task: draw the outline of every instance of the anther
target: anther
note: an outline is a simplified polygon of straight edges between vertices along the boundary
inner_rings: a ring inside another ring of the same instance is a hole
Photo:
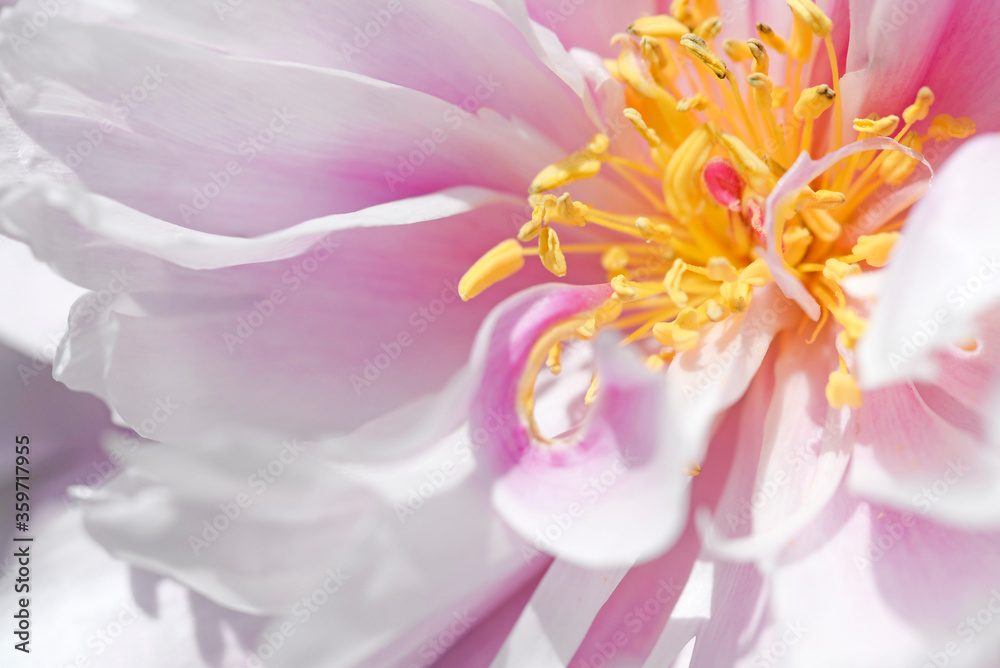
[[[835,92],[828,86],[824,84],[803,90],[793,109],[793,115],[800,120],[814,120],[832,106],[835,96]]]
[[[539,256],[545,268],[555,275],[560,277],[565,276],[567,268],[564,254],[561,250],[559,239],[555,231],[550,227],[544,227],[539,236]]]
[[[458,288],[459,294],[464,302],[476,296],[491,286],[517,273],[524,265],[523,247],[516,241],[511,238],[502,242],[493,248],[476,261],[460,280]]]
[[[906,124],[910,125],[926,118],[933,103],[935,98],[933,93],[929,87],[924,86],[919,89],[915,102],[906,108],[903,113],[903,119]]]
[[[682,112],[686,112],[690,110],[701,111],[707,108],[709,104],[708,98],[703,94],[699,92],[692,96],[678,101],[676,107],[677,111]]]
[[[705,20],[694,29],[694,33],[707,41],[715,38],[721,31],[723,24],[719,17],[712,17]]]
[[[529,188],[530,193],[539,193],[558,188],[575,181],[595,177],[601,170],[601,161],[597,157],[607,149],[607,137],[600,135],[589,143],[586,150],[577,152],[558,162],[550,165],[541,170],[532,182]],[[599,141],[599,137],[604,137],[604,142]]]
[[[947,114],[939,114],[933,120],[928,130],[927,137],[935,141],[943,141],[956,138],[963,139],[968,137],[975,133],[976,129],[976,125],[974,121],[967,117],[955,118]]]
[[[753,57],[750,49],[746,43],[738,40],[728,39],[723,41],[723,50],[733,61],[740,62],[748,60]]]
[[[849,264],[833,258],[829,258],[826,262],[822,273],[824,277],[838,284],[840,284],[847,276],[860,273],[861,271],[859,266],[855,264]]]
[[[676,352],[683,352],[694,348],[697,344],[699,339],[698,324],[698,316],[695,309],[687,308],[681,311],[673,322],[656,324],[652,331],[654,338],[662,345],[673,348]]]
[[[894,134],[899,124],[899,117],[893,115],[880,118],[875,118],[855,119],[853,125],[854,130],[869,137],[884,136],[890,136]]]
[[[870,235],[860,236],[852,249],[852,254],[865,261],[872,267],[882,267],[887,263],[889,254],[899,237],[899,232],[889,232]]]
[[[565,193],[556,200],[556,210],[560,219],[558,222],[570,225],[582,227],[586,224],[586,217],[589,212],[589,208],[584,204],[574,202],[569,193]]]
[[[681,281],[688,265],[680,258],[676,258],[671,268],[666,274],[663,280],[663,285],[670,299],[679,307],[685,307],[688,302],[688,294],[681,289]]]
[[[726,66],[708,46],[703,38],[693,33],[688,33],[681,38],[680,45],[686,49],[708,67],[720,79],[726,78],[727,70]]]
[[[822,209],[827,210],[835,208],[843,204],[846,200],[846,195],[840,192],[827,190],[822,190],[814,191],[805,186],[799,193],[796,199],[795,206],[795,211],[802,211],[812,209]]]
[[[787,0],[788,6],[797,17],[809,26],[816,35],[821,38],[825,38],[830,35],[833,25],[831,19],[811,0]]]
[[[690,28],[684,23],[671,16],[665,15],[658,15],[638,19],[628,26],[627,31],[631,34],[641,37],[646,36],[662,39],[670,39],[677,41],[686,34],[690,32]]]
[[[655,149],[660,146],[661,140],[655,131],[647,126],[639,111],[632,108],[626,108],[623,113],[636,130],[651,147]]]
[[[839,370],[830,374],[825,393],[829,404],[836,410],[847,406],[858,409],[862,404],[862,395],[853,377],[846,371]]]
[[[782,54],[787,54],[789,49],[787,41],[782,37],[773,31],[769,25],[762,23],[758,23],[756,27],[761,41],[769,47]]]
[[[638,298],[639,293],[635,286],[628,281],[623,275],[617,275],[611,279],[610,284],[615,293],[622,302],[627,302],[632,301]]]
[[[535,206],[533,210],[532,219],[524,224],[518,233],[517,237],[520,241],[525,242],[532,240],[539,235],[545,221],[546,205],[544,200]]]
[[[720,322],[726,315],[725,310],[715,299],[708,299],[705,303],[705,309],[706,315],[711,322]]]
[[[769,71],[769,58],[763,43],[759,40],[755,39],[749,39],[746,43],[747,48],[754,60],[754,64],[752,69],[752,73],[757,74],[767,75]]]
[[[647,217],[638,217],[635,222],[636,227],[643,235],[647,239],[653,241],[665,242],[672,236],[672,229],[667,225],[658,224],[652,223]]]

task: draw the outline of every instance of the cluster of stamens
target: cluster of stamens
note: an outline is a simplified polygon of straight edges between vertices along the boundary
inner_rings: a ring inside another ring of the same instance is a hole
[[[815,157],[843,146],[840,79],[830,20],[811,0],[788,0],[794,24],[787,40],[766,24],[758,24],[755,39],[722,41],[721,48],[737,69],[721,60],[713,44],[723,27],[713,0],[676,0],[669,15],[640,18],[611,41],[620,48],[619,57],[606,63],[610,73],[626,87],[626,118],[648,146],[649,160],[641,162],[610,153],[610,138],[598,134],[585,148],[542,170],[529,187],[533,214],[517,236],[490,250],[464,277],[460,289],[465,300],[521,269],[525,257],[537,255],[548,270],[560,278],[567,273],[567,254],[599,258],[614,295],[574,331],[577,338],[590,339],[601,327],[623,330],[626,341],[652,346],[647,364],[659,369],[676,354],[696,347],[705,325],[747,310],[754,289],[773,280],[763,259],[765,203],[775,184],[803,151]],[[822,308],[809,340],[813,341],[832,319],[838,326],[842,344],[852,348],[868,323],[849,306],[841,286],[843,279],[868,267],[883,267],[906,219],[905,207],[859,236],[851,226],[862,204],[880,188],[906,183],[920,162],[899,150],[859,152],[829,168],[775,212],[774,240],[783,265],[803,283]],[[927,117],[935,96],[924,86],[900,118],[894,115],[854,119],[858,140],[886,136],[919,153],[926,142],[968,137],[976,129],[971,119],[938,115],[921,136],[912,127]],[[638,217],[586,205],[560,190],[573,183],[608,173],[634,191],[649,213]],[[826,394],[832,406],[860,405],[860,394],[843,360],[831,375]],[[600,243],[562,244],[555,228],[598,226],[610,231]],[[803,72],[823,50],[813,44],[822,41],[830,68],[830,83],[802,88]],[[784,86],[771,79],[772,53],[784,58]],[[548,350],[548,367],[558,373],[560,343]],[[521,245],[537,239],[537,248]]]

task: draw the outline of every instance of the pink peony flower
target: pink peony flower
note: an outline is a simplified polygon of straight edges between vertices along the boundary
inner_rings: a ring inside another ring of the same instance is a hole
[[[229,609],[269,616],[243,665],[754,666],[993,666],[1000,655],[1000,508],[994,403],[998,243],[992,233],[1000,63],[989,49],[1000,11],[989,2],[527,2],[292,3],[219,1],[176,6],[133,0],[122,3],[21,3],[1,15],[0,84],[18,161],[2,163],[0,227],[67,278],[93,292],[76,302],[53,366],[58,381],[101,397],[119,420],[152,442],[126,455],[127,470],[97,492],[82,493],[90,534],[119,558],[177,580]]]

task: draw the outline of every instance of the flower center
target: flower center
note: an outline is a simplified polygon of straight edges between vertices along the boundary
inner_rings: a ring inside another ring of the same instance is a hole
[[[884,265],[915,197],[877,198],[892,205],[873,207],[873,194],[911,180],[925,142],[967,137],[976,130],[972,119],[938,115],[921,135],[912,128],[927,117],[935,96],[925,86],[902,114],[854,120],[858,143],[881,136],[880,152],[862,144],[806,179],[800,187],[768,200],[779,181],[799,161],[833,153],[844,145],[839,72],[830,19],[810,0],[788,0],[794,23],[787,39],[765,24],[758,24],[755,39],[722,41],[721,48],[733,65],[721,60],[713,43],[723,27],[713,1],[673,2],[672,14],[640,18],[611,41],[620,48],[619,57],[606,63],[612,76],[624,84],[627,104],[625,116],[646,145],[649,157],[614,155],[608,135],[597,135],[583,149],[541,171],[530,186],[533,216],[513,238],[492,249],[469,270],[458,288],[465,300],[521,269],[526,256],[536,256],[557,277],[567,274],[567,256],[580,255],[601,263],[615,294],[573,332],[586,340],[602,327],[622,330],[626,340],[650,347],[649,366],[657,368],[698,343],[703,326],[746,310],[754,289],[775,280],[765,261],[766,252],[803,285],[820,309],[810,342],[833,321],[842,344],[850,348],[864,332],[867,321],[850,307],[840,284],[849,275]],[[574,182],[606,177],[633,191],[645,214],[639,216],[577,202],[563,189]],[[843,360],[831,375],[826,395],[833,406],[860,405],[860,393]],[[557,227],[605,227],[598,243],[560,243]],[[817,59],[826,59],[830,82],[803,88],[803,71],[814,72]],[[559,343],[548,351],[548,367],[558,372]],[[774,217],[769,240],[765,238],[765,218]],[[521,245],[537,239],[537,249]]]

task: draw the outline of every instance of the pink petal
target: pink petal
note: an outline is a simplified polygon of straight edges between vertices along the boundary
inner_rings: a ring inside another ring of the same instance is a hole
[[[924,514],[940,522],[973,530],[1000,526],[1000,452],[995,445],[982,442],[973,434],[945,421],[930,409],[912,385],[907,384],[866,392],[858,416],[858,440],[849,477],[850,489],[854,494],[912,512]]]
[[[90,190],[150,215],[185,227],[235,236],[255,236],[328,214],[348,212],[457,185],[489,185],[522,196],[537,170],[573,151],[593,135],[593,127],[579,128],[563,147],[554,142],[557,132],[543,132],[487,109],[477,115],[431,95],[352,73],[280,62],[233,58],[117,28],[92,26],[85,30],[58,18],[51,21],[20,57],[8,48],[0,56],[8,73],[0,83],[13,120],[41,147],[66,163],[63,179],[78,177]],[[66,47],[87,57],[75,65],[50,55]],[[505,85],[515,91],[514,79],[481,85],[501,95]],[[83,67],[101,76],[80,76]],[[569,108],[559,122],[568,127]]]
[[[994,218],[989,212],[1000,206],[996,182],[1000,175],[1000,137],[986,136],[971,139],[943,166],[930,191],[912,210],[885,274],[868,330],[858,347],[859,379],[863,386],[874,387],[909,378],[933,379],[937,373],[932,355],[935,350],[948,349],[953,341],[962,342],[975,335],[979,319],[993,309],[1000,298],[1000,281],[992,280],[1000,268],[997,262],[1000,243]]]
[[[386,3],[380,6],[357,3],[319,5],[303,0],[269,0],[240,6],[205,4],[166,4],[148,0],[132,0],[111,5],[86,0],[59,13],[83,24],[113,24],[155,39],[164,39],[246,59],[291,62],[324,69],[350,72],[428,94],[454,105],[475,107],[477,89],[482,95],[482,78],[498,81],[501,87],[486,105],[508,118],[521,117],[550,137],[558,138],[569,151],[586,141],[592,132],[576,95],[538,60],[513,24],[495,9],[478,2],[466,0],[406,0],[394,14]],[[260,25],[268,25],[268,39],[259,39]],[[544,97],[546,105],[536,104]]]
[[[517,668],[521,666],[531,666],[541,668],[563,668],[576,650],[601,607],[608,599],[628,570],[628,565],[606,570],[589,570],[557,559],[549,568],[492,664],[496,668]],[[566,606],[566,594],[572,592],[574,602],[572,606]]]
[[[487,668],[492,662],[528,603],[538,585],[540,579],[534,579],[515,593],[487,618],[480,622],[440,659],[434,664],[436,668]]]
[[[32,257],[30,249],[18,242],[0,236],[0,311],[6,315],[0,326],[0,340],[39,361],[38,366],[47,366],[52,360],[66,327],[67,317],[74,302],[86,293],[84,289],[70,283],[56,274],[48,267]],[[30,299],[26,298],[24,285],[32,285]]]
[[[763,564],[771,562],[824,508],[838,488],[848,464],[850,442],[854,428],[850,409],[833,410],[828,404],[824,391],[830,370],[837,368],[836,349],[831,336],[810,345],[798,336],[784,336],[781,341],[773,381],[765,377],[756,378],[743,405],[734,466],[712,524],[706,511],[698,517],[707,551],[726,559],[741,560],[753,559]]]
[[[679,615],[691,613],[689,603],[681,603],[681,596],[701,551],[701,545],[693,520],[693,508],[714,508],[723,491],[741,425],[736,420],[739,406],[727,411],[714,435],[700,474],[693,480],[691,510],[684,532],[672,548],[656,559],[632,567],[601,610],[569,665],[587,664],[600,666],[602,658],[611,665],[639,665],[646,659],[655,660],[653,665],[663,665],[674,658],[679,650],[692,636],[691,625],[672,624],[666,642],[658,644],[665,627],[680,605]],[[654,644],[658,648],[654,657]],[[740,403],[748,401],[746,396]]]
[[[842,491],[824,514],[796,542],[789,559],[773,574],[773,614],[783,622],[797,624],[805,630],[791,645],[786,643],[787,665],[832,668],[850,665],[921,666],[947,660],[948,665],[990,666],[1000,650],[1000,636],[990,624],[979,634],[967,621],[986,609],[1000,610],[1000,597],[995,590],[1000,584],[1000,567],[995,557],[1000,546],[1000,534],[972,533],[944,528],[908,512],[899,512],[856,500]]]

